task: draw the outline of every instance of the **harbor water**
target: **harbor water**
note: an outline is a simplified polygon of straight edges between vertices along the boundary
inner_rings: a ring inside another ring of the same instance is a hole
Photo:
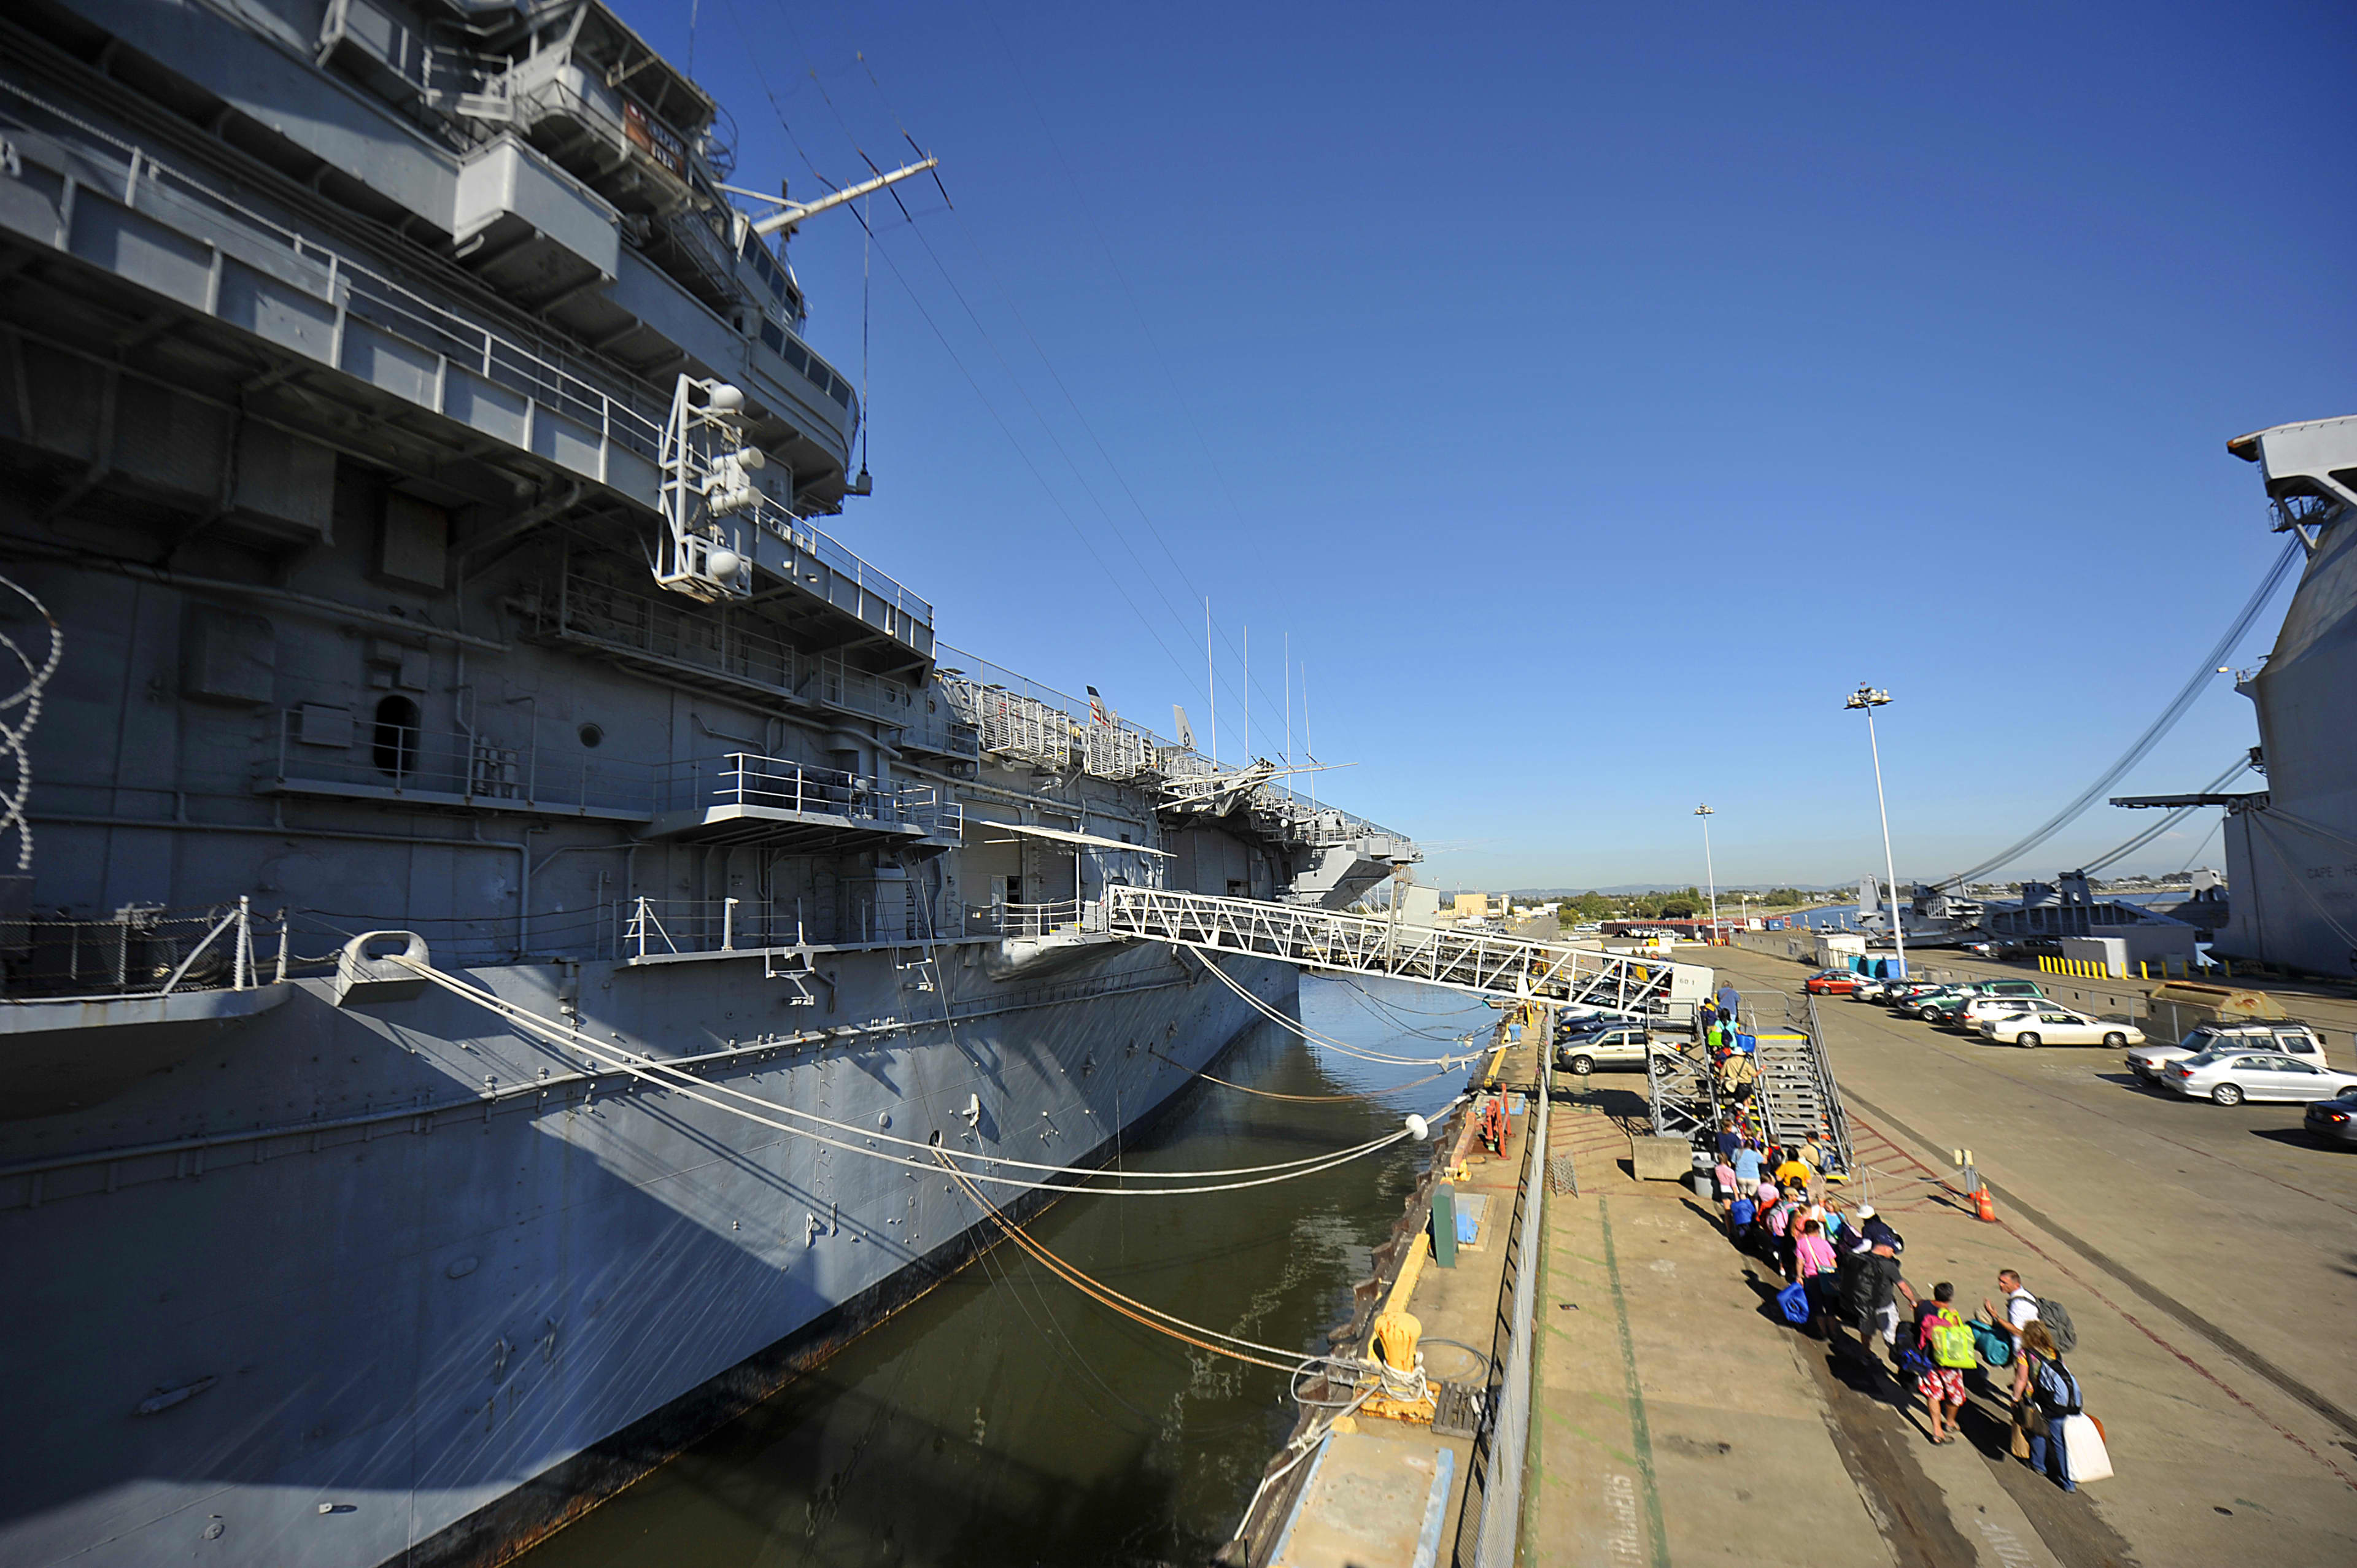
[[[1283,1374],[1211,1355],[1113,1314],[1007,1246],[1001,1246],[791,1386],[525,1555],[531,1568],[781,1568],[787,1564],[1130,1565],[1202,1563],[1223,1544],[1295,1415]],[[1236,1191],[1160,1198],[1067,1197],[1027,1228],[1046,1248],[1124,1294],[1193,1322],[1272,1345],[1321,1348],[1420,1173],[1426,1151],[1404,1144],[1317,1176]],[[1199,1080],[1121,1156],[1129,1168],[1211,1170],[1286,1161],[1367,1140],[1449,1100],[1466,1070],[1370,1063],[1315,1046],[1273,1025],[1255,1029],[1209,1070],[1255,1093]],[[1307,1028],[1382,1055],[1436,1058],[1495,1017],[1472,999],[1411,984],[1303,978],[1300,998]]]

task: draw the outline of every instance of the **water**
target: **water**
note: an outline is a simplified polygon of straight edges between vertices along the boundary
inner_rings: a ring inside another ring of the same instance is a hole
[[[526,1555],[530,1568],[782,1568],[798,1564],[973,1565],[1199,1563],[1225,1542],[1294,1414],[1283,1374],[1208,1355],[1116,1316],[1002,1246],[769,1401]],[[1193,1321],[1273,1345],[1321,1348],[1414,1185],[1425,1156],[1404,1144],[1317,1176],[1237,1192],[1163,1199],[1067,1198],[1027,1228],[1045,1247],[1122,1293]],[[1210,1169],[1264,1164],[1361,1142],[1447,1101],[1465,1075],[1459,1067],[1437,1081],[1372,1099],[1303,1102],[1269,1100],[1198,1082],[1123,1160],[1130,1167]],[[1303,1022],[1316,1031],[1393,1055],[1437,1057],[1455,1036],[1487,1028],[1496,1015],[1470,1000],[1415,986],[1302,980]],[[1223,1079],[1271,1092],[1318,1095],[1402,1086],[1434,1070],[1372,1065],[1319,1049],[1271,1025],[1255,1032],[1211,1069]]]

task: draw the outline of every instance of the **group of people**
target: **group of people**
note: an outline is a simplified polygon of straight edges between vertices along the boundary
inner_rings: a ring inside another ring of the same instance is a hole
[[[2028,1290],[2017,1270],[2001,1270],[1996,1277],[2004,1305],[1984,1301],[1977,1323],[1960,1316],[1952,1282],[1939,1282],[1925,1297],[1906,1281],[1900,1261],[1905,1240],[1867,1202],[1849,1214],[1823,1190],[1824,1149],[1813,1139],[1798,1149],[1763,1148],[1732,1119],[1720,1129],[1714,1184],[1732,1241],[1774,1265],[1788,1283],[1780,1299],[1792,1322],[1824,1337],[1875,1382],[1883,1376],[1884,1356],[1903,1375],[1911,1375],[1927,1408],[1931,1442],[1944,1444],[1961,1435],[1960,1418],[1968,1400],[1966,1376],[1982,1366],[2011,1366],[2011,1384],[2000,1396],[2009,1406],[2016,1454],[2069,1491],[2076,1490],[2063,1434],[2066,1417],[2083,1414],[2083,1390],[2064,1358],[2077,1339],[2066,1311]],[[1902,1327],[1900,1301],[1910,1315]]]
[[[1706,999],[1696,1009],[1697,1034],[1708,1059],[1722,1101],[1739,1109],[1747,1108],[1759,1079],[1755,1057],[1740,1044],[1736,1013],[1731,1004],[1724,1005]]]

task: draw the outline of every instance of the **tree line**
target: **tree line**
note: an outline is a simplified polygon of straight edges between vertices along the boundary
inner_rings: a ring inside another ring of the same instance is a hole
[[[1562,924],[1620,919],[1684,919],[1708,917],[1710,897],[1701,887],[1691,886],[1684,889],[1615,896],[1591,890],[1563,901],[1558,914]],[[1822,903],[1824,896],[1792,887],[1778,887],[1763,891],[1749,889],[1720,889],[1717,903],[1721,918],[1739,914],[1747,905],[1752,909],[1786,909]]]

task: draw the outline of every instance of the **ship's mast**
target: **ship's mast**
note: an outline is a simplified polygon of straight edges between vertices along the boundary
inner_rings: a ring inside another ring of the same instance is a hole
[[[780,211],[752,222],[751,232],[765,237],[781,230],[790,231],[811,217],[937,167],[939,158],[930,157],[830,193],[815,202],[794,203],[782,193],[773,195],[723,184],[716,188],[734,195],[779,206]]]

